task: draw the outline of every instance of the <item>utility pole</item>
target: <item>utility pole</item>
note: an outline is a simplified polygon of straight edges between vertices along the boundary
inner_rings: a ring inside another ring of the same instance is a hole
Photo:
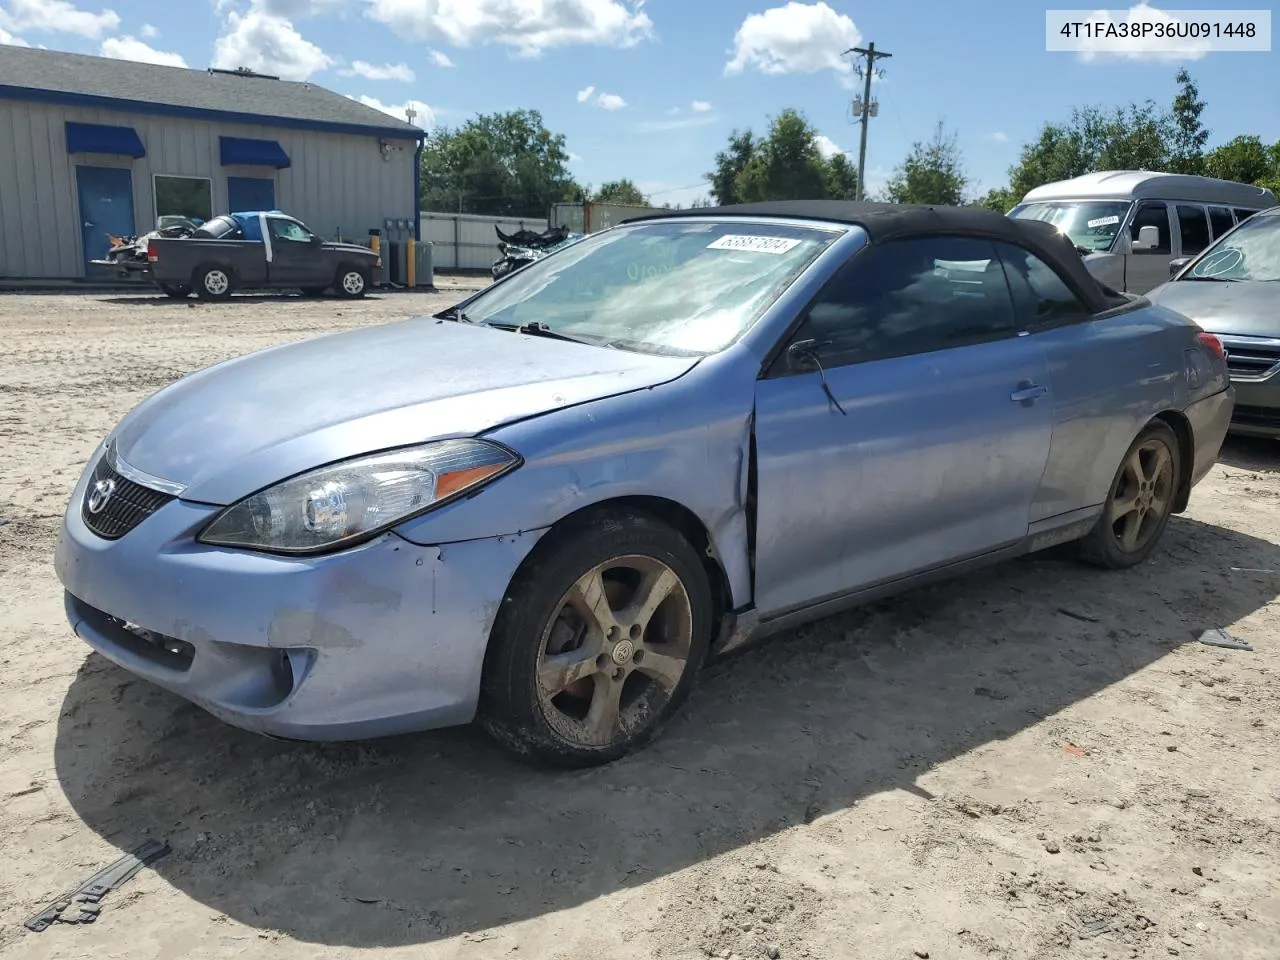
[[[861,65],[855,68],[857,72],[864,80],[864,92],[862,97],[856,100],[854,105],[859,114],[861,126],[859,157],[857,176],[857,195],[859,200],[865,199],[865,166],[869,119],[878,113],[878,104],[871,100],[871,87],[873,75],[878,76],[883,75],[875,67],[875,62],[879,59],[889,58],[893,54],[876,50],[873,42],[866,48],[852,48],[844,54],[855,53],[866,60],[865,67]]]

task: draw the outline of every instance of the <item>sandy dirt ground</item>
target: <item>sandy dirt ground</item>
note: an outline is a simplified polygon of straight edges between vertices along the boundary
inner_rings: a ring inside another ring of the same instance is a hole
[[[457,296],[388,294],[357,304],[275,297],[204,306],[128,295],[0,295],[0,925],[0,956],[7,958],[350,958],[621,960],[712,957],[972,960],[976,958],[1277,958],[1280,954],[1280,765],[1277,761],[1280,652],[1280,446],[1232,441],[1149,565],[1120,575],[1091,571],[1055,555],[1027,559],[808,627],[712,667],[681,718],[646,752],[605,769],[569,774],[532,771],[470,728],[354,746],[287,745],[236,731],[92,655],[68,630],[50,557],[64,504],[92,448],[128,409],[175,376],[271,344],[435,310]],[[126,850],[152,837],[169,841],[174,852],[106,900],[98,923],[26,933],[25,917]],[[1194,643],[1196,631],[1220,625],[1253,644],[1252,653]]]

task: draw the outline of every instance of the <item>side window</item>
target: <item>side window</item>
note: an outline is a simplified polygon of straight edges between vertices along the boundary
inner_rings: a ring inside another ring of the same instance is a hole
[[[294,221],[279,219],[270,219],[269,223],[272,234],[275,238],[307,243],[310,239],[310,233],[300,224]]]
[[[958,237],[931,237],[873,244],[856,254],[839,275],[816,297],[793,341],[814,340],[823,366],[836,366],[930,352],[1015,335],[1016,329],[1009,292],[993,245],[989,241]]]
[[[1159,236],[1156,247],[1152,249],[1134,251],[1134,255],[1170,255],[1172,251],[1171,231],[1167,206],[1162,202],[1147,201],[1141,204],[1132,221],[1130,231],[1132,241],[1138,241],[1140,229],[1145,226],[1156,226]]]
[[[1210,241],[1208,221],[1203,207],[1179,204],[1176,209],[1181,237],[1181,255],[1190,256],[1200,253],[1207,247]]]
[[[1001,242],[996,245],[1005,270],[1013,297],[1019,329],[1034,329],[1082,319],[1092,315],[1054,268],[1034,254],[1021,247]]]
[[[1234,228],[1234,221],[1230,209],[1223,207],[1209,207],[1208,209],[1213,237],[1217,238]]]
[[[1236,208],[1234,211],[1237,222],[1242,222],[1253,214],[1256,211],[1240,208]]]

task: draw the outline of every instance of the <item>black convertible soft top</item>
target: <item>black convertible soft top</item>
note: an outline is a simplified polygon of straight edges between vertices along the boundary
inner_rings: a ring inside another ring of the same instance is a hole
[[[821,200],[793,200],[664,211],[632,218],[622,222],[629,223],[683,216],[800,218],[855,225],[865,229],[872,243],[921,235],[954,235],[975,236],[1004,241],[1023,246],[1055,268],[1092,312],[1099,313],[1128,304],[1130,299],[1101,283],[1089,273],[1072,241],[1050,224],[1041,221],[1011,218],[985,208],[937,206]]]

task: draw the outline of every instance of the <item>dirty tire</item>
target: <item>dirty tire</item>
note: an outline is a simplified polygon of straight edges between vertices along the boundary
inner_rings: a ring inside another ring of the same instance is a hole
[[[168,297],[174,299],[187,299],[192,292],[192,288],[186,285],[178,285],[162,284],[159,289]]]
[[[1115,475],[1100,520],[1079,545],[1080,558],[1092,565],[1106,569],[1127,569],[1145,561],[1157,546],[1168,524],[1182,479],[1182,469],[1179,440],[1173,430],[1164,422],[1152,421],[1139,435],[1127,451]]]
[[[232,289],[232,282],[230,272],[225,268],[218,266],[207,266],[198,269],[196,273],[195,288],[198,298],[206,300],[225,300],[230,296]]]
[[[628,509],[590,512],[548,533],[516,574],[499,609],[486,656],[478,715],[481,725],[500,742],[523,757],[554,766],[580,768],[612,762],[650,743],[688,698],[708,651],[713,620],[713,601],[708,576],[697,552],[681,534],[646,512]],[[603,594],[592,594],[583,583],[604,584]]]
[[[341,296],[351,299],[363,298],[367,292],[370,280],[369,272],[363,268],[348,266],[342,268],[338,271],[335,289]]]

